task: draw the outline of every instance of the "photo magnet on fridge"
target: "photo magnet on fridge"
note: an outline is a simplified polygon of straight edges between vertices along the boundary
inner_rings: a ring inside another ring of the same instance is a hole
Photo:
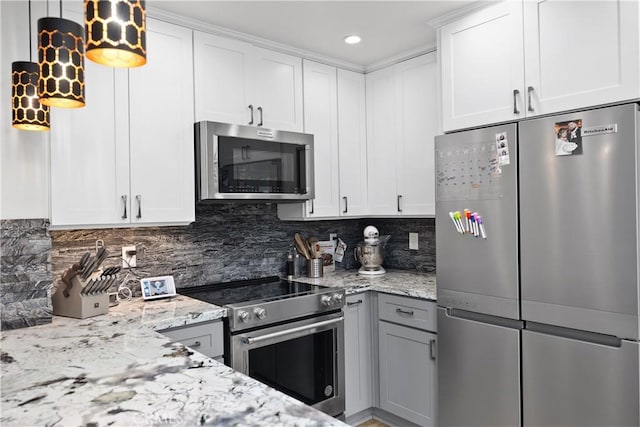
[[[554,127],[555,139],[555,156],[578,155],[582,155],[582,136],[581,132],[582,126],[582,119],[575,119],[573,120],[555,123]]]

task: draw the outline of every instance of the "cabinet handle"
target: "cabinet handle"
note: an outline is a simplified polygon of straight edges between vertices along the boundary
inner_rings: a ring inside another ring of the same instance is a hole
[[[528,111],[530,112],[534,112],[534,109],[532,103],[532,94],[534,90],[535,89],[531,86],[528,86],[527,90],[528,102]]]
[[[127,219],[128,215],[127,214],[127,200],[128,196],[127,195],[123,195],[122,194],[121,199],[123,202],[124,208],[123,212],[122,219]]]
[[[436,360],[437,350],[436,344],[436,340],[435,339],[431,339],[429,344],[430,346],[430,356],[432,360]]]
[[[251,104],[247,107],[250,109],[251,119],[248,123],[249,125],[253,125],[254,121],[254,108],[252,104]]]
[[[201,346],[201,342],[200,341],[196,341],[191,345],[189,346],[192,348],[197,348]]]
[[[354,302],[347,302],[347,306],[353,306],[358,305],[363,303],[363,300],[358,300]]]
[[[142,217],[141,208],[141,195],[136,195],[136,199],[138,206],[138,211],[136,217],[136,218],[140,219]]]
[[[514,89],[513,92],[513,113],[516,114],[520,114],[520,112],[517,107],[517,98],[519,94],[520,93],[518,89]]]
[[[348,211],[348,200],[346,196],[343,197],[345,207],[344,208],[343,213],[347,213]]]
[[[246,145],[248,146],[245,146],[245,157],[248,161],[250,158],[249,152],[250,148],[250,145]]]
[[[314,214],[314,199],[311,199],[311,208],[309,212],[309,214]]]
[[[398,314],[402,314],[412,316],[414,315],[414,313],[413,311],[409,311],[401,309],[402,308],[397,308],[396,311]]]
[[[262,107],[258,107],[257,109],[260,115],[260,120],[257,126],[263,126],[263,111]]]
[[[398,212],[402,212],[401,203],[402,195],[398,195],[397,198],[397,210]]]

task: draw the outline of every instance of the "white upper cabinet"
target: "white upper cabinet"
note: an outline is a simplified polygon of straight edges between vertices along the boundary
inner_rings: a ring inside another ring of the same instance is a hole
[[[638,10],[638,2],[625,0],[593,1],[536,1],[524,1],[524,33],[525,71],[527,90],[531,92],[531,109],[526,115],[544,114],[634,99],[640,96],[640,78]]]
[[[338,133],[340,192],[340,216],[361,216],[367,214],[367,155],[366,120],[365,76],[359,73],[338,69],[337,73],[338,107]]]
[[[304,65],[304,132],[314,134],[314,156],[315,198],[304,203],[287,203],[278,205],[278,214],[280,219],[291,220],[306,220],[361,216],[367,214],[366,193],[367,166],[366,161],[365,96],[364,75],[305,60]]]
[[[434,216],[435,209],[434,137],[440,133],[438,124],[437,67],[435,53],[430,53],[372,73],[367,74],[367,131],[368,185],[368,211],[370,215],[383,216]]]
[[[367,132],[368,210],[370,215],[389,215],[394,216],[399,213],[399,196],[397,192],[396,161],[398,138],[396,120],[396,91],[394,66],[366,74],[366,98]]]
[[[435,177],[434,154],[434,137],[439,133],[439,124],[437,76],[438,72],[436,58],[436,53],[431,53],[396,65],[396,122],[398,126],[396,162],[397,166],[397,191],[400,198],[400,210],[402,215],[435,216]]]
[[[528,0],[523,2],[507,1],[473,13],[440,28],[439,38],[440,48],[443,116],[443,129],[447,131],[513,120],[528,117],[640,98],[640,47],[638,2],[625,0],[595,1]]]
[[[508,1],[486,8],[440,28],[440,47],[443,131],[466,128],[484,124],[516,119],[524,117],[523,93],[524,87],[522,15],[522,4],[515,1]]]
[[[252,45],[243,42],[194,31],[194,71],[196,88],[195,95],[195,103],[196,121],[211,120],[225,123],[248,124],[251,119],[249,106],[252,102],[253,90],[253,76],[251,66]]]
[[[246,125],[261,126],[280,130],[303,131],[302,60],[293,56],[256,47],[248,43],[194,31],[195,114],[196,122],[205,120]]]
[[[314,135],[314,158],[315,198],[307,202],[308,217],[333,217],[338,216],[339,204],[338,147],[337,104],[337,83],[336,68],[306,60],[304,60],[304,131]]]
[[[86,61],[86,104],[85,108],[72,110],[56,109],[52,112],[51,189],[51,225],[58,228],[141,224],[184,223],[192,222],[195,218],[193,147],[193,93],[191,31],[181,27],[147,18],[147,44],[150,48],[145,66],[130,70],[116,69]],[[80,21],[82,15],[65,10],[65,14],[72,19]]]
[[[129,70],[131,183],[132,223],[191,222],[195,220],[193,101],[192,33],[189,29],[160,21],[147,19],[147,45],[155,48],[149,50],[145,66]]]

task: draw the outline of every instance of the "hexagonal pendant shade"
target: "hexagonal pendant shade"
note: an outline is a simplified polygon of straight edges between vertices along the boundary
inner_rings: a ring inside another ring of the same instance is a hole
[[[115,67],[137,67],[146,64],[146,18],[145,1],[103,0],[85,0],[85,25],[87,37],[87,58],[98,63]]]
[[[12,126],[17,129],[35,131],[48,131],[50,128],[50,116],[49,107],[40,103],[37,94],[39,68],[38,63],[22,61],[17,61],[12,63]]]
[[[38,20],[38,55],[40,71],[38,83],[38,95],[42,104],[64,108],[79,108],[85,106],[84,69],[84,30],[81,25],[73,21],[61,18],[46,17]]]

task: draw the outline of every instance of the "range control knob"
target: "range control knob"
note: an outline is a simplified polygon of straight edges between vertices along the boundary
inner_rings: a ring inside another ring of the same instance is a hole
[[[238,320],[242,323],[246,323],[250,318],[250,313],[246,311],[239,311],[238,314]]]
[[[266,310],[265,309],[260,307],[256,307],[254,310],[254,314],[258,319],[262,320],[266,318],[267,314]]]
[[[344,296],[340,293],[337,293],[333,295],[333,302],[336,304],[342,304]]]
[[[332,297],[329,295],[325,295],[321,296],[321,304],[325,306],[331,306],[332,304]]]

